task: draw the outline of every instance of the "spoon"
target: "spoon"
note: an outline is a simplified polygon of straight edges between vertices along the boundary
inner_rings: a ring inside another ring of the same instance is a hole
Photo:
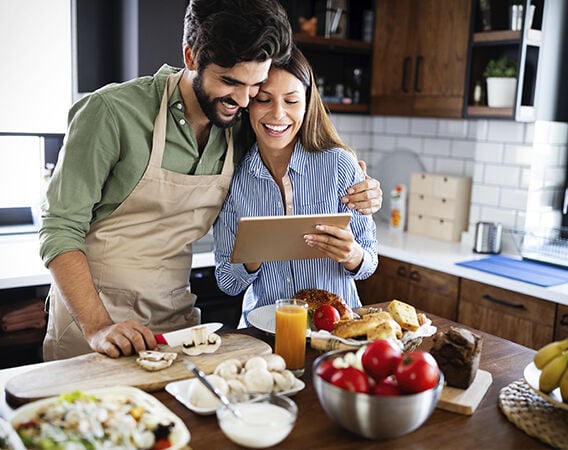
[[[204,386],[218,398],[231,412],[234,416],[238,418],[242,418],[241,414],[238,410],[234,408],[232,404],[227,397],[220,392],[214,385],[207,380],[205,373],[200,370],[193,362],[189,360],[185,360],[184,362],[187,368],[194,373],[194,374]]]

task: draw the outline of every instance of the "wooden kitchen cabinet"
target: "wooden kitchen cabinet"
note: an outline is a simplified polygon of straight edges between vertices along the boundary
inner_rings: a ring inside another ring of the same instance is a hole
[[[427,313],[432,313],[451,320],[457,320],[459,279],[458,277],[386,257],[379,257],[379,265],[376,271],[369,279],[357,282],[358,291],[363,304],[368,304],[380,302],[390,302],[393,298],[410,304]]]
[[[373,70],[371,84],[371,113],[385,115],[451,117],[463,117],[464,90],[470,30],[471,0],[446,0],[442,3],[438,0],[381,0],[376,3],[373,54]]]
[[[537,349],[552,341],[554,337],[554,328],[557,304],[504,289],[465,279],[461,279],[459,303],[458,322],[485,332],[493,334],[531,348]]]
[[[557,316],[556,320],[555,329],[554,340],[560,340],[568,338],[568,306],[559,304],[557,307]]]

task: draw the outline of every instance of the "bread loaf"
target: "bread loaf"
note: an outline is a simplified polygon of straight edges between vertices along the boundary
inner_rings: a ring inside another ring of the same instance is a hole
[[[387,308],[392,317],[396,320],[403,329],[411,331],[415,331],[419,329],[420,325],[417,314],[415,309],[412,305],[402,302],[398,300],[394,299],[389,304]]]
[[[328,291],[320,289],[302,289],[295,293],[292,298],[304,300],[308,303],[308,312],[311,316],[317,308],[325,304],[329,304],[335,307],[338,311],[342,320],[353,319],[354,315],[351,309],[342,298]]]
[[[434,339],[434,344],[430,352],[436,360],[445,377],[447,385],[462,389],[467,389],[474,380],[478,370],[480,357],[482,346],[482,338],[466,329],[455,327],[451,327],[446,332],[438,332]]]

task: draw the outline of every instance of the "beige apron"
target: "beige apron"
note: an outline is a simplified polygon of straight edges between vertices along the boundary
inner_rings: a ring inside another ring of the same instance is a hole
[[[130,195],[111,215],[94,224],[86,238],[88,261],[95,286],[113,321],[117,322],[134,319],[149,327],[153,332],[165,332],[200,323],[200,310],[194,306],[196,296],[190,292],[189,279],[192,262],[192,243],[204,235],[211,227],[219,212],[228,191],[233,170],[233,143],[231,133],[227,131],[228,147],[221,175],[196,176],[177,173],[161,168],[164,150],[169,98],[183,75],[181,71],[169,77],[154,128],[153,141],[149,164],[143,176]],[[49,305],[49,322],[43,350],[45,360],[65,358],[92,351],[68,312],[56,288],[52,286]]]

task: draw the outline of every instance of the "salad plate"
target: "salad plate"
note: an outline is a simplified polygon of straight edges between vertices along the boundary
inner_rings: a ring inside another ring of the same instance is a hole
[[[262,306],[250,311],[247,316],[248,322],[254,327],[269,334],[274,335],[275,333],[275,325],[276,305],[274,304]],[[311,329],[306,329],[306,337],[309,338],[311,333]]]
[[[539,379],[541,371],[532,362],[526,366],[523,373],[524,378],[526,382],[532,389],[536,393],[543,398],[549,402],[562,409],[568,410],[568,403],[563,403],[560,392],[560,388],[558,387],[548,394],[547,394],[539,390]]]
[[[190,388],[193,383],[200,383],[199,379],[193,378],[168,383],[165,388],[168,393],[194,413],[201,415],[212,415],[216,413],[216,408],[205,408],[197,406],[191,402],[189,396]],[[296,379],[296,383],[292,389],[285,391],[279,392],[278,395],[282,395],[291,396],[304,389],[306,384],[300,379]]]
[[[147,431],[157,432],[161,425],[169,426],[169,449],[178,450],[185,448],[190,440],[190,433],[183,421],[153,396],[137,388],[128,386],[118,386],[106,388],[71,392],[29,403],[17,409],[11,420],[11,425],[16,431],[21,427],[31,439],[45,442],[52,438],[49,429],[56,422],[60,422],[57,442],[62,442],[61,429],[66,431],[68,442],[76,441],[78,436],[94,448],[100,448],[110,443],[101,441],[100,429],[106,430],[104,436],[110,433],[123,442],[130,442],[133,436]],[[98,415],[87,414],[85,420],[75,420],[65,425],[66,418],[84,414],[90,411],[98,411],[101,416],[106,409],[107,418],[103,423],[92,418]],[[135,423],[128,417],[135,409],[139,417]],[[85,423],[90,424],[92,434],[88,429],[84,429]],[[83,422],[83,427],[79,430],[76,425]],[[137,447],[133,445],[124,446],[125,449]],[[28,423],[33,423],[35,427],[30,427]],[[130,422],[131,427],[123,426]]]

